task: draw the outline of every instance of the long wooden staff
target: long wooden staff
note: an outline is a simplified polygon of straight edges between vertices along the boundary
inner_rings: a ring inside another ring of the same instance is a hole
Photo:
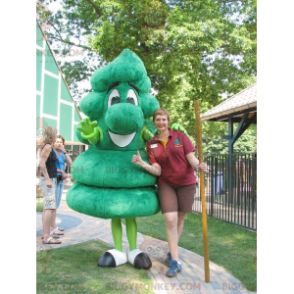
[[[202,216],[203,238],[204,255],[205,277],[205,282],[208,283],[210,282],[209,259],[208,243],[207,228],[207,217],[206,213],[205,192],[205,186],[204,173],[203,171],[199,169],[200,177],[200,189],[202,205]],[[199,101],[197,100],[198,101],[194,101],[195,106],[196,128],[197,139],[197,143],[199,158],[199,163],[203,163],[202,142],[202,133],[200,115]]]

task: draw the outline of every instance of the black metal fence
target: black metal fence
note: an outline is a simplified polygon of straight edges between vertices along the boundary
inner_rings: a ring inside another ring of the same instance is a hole
[[[245,153],[247,154],[217,155],[204,156],[204,160],[207,164],[209,169],[208,173],[205,173],[205,191],[207,215],[213,217],[257,231],[257,160],[256,153]],[[196,194],[193,206],[193,212],[202,212],[202,206],[200,196],[200,185],[199,174],[196,174],[199,184],[196,190]]]

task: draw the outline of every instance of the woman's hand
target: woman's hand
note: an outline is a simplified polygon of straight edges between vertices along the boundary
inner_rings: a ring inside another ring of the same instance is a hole
[[[190,153],[186,155],[187,160],[192,167],[197,170],[200,169],[204,172],[207,172],[208,170],[207,164],[203,162],[203,163],[200,164],[198,159],[197,159],[193,153],[193,152]]]
[[[65,155],[66,151],[64,147],[64,145],[61,145],[60,149],[62,153],[63,152]]]
[[[132,159],[132,163],[133,163],[142,167],[148,172],[153,175],[158,176],[162,175],[161,174],[161,167],[158,163],[154,163],[151,165],[143,161],[138,150],[137,151],[137,155],[133,155]]]
[[[207,164],[206,163],[202,163],[200,164],[199,165],[199,170],[200,168],[203,172],[207,172],[208,170]]]
[[[141,157],[139,152],[137,149],[137,155],[133,155],[132,159],[132,163],[133,163],[137,165],[141,166],[145,163],[144,162]]]
[[[48,188],[52,188],[52,184],[50,179],[49,179],[47,180],[46,181],[46,185]]]
[[[67,174],[64,172],[62,172],[62,180],[64,180],[68,178],[68,174]]]

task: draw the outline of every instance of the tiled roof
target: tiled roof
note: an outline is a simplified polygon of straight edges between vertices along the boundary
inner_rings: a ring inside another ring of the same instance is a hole
[[[237,113],[246,109],[255,108],[257,107],[257,83],[256,83],[227,99],[223,102],[201,115],[201,120],[204,121],[212,119],[214,119],[235,113]]]

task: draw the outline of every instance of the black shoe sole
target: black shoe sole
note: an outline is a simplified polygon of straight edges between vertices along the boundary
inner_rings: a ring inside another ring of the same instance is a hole
[[[166,274],[167,277],[176,277],[177,273],[181,273],[181,271],[177,271],[175,275],[171,274]]]

